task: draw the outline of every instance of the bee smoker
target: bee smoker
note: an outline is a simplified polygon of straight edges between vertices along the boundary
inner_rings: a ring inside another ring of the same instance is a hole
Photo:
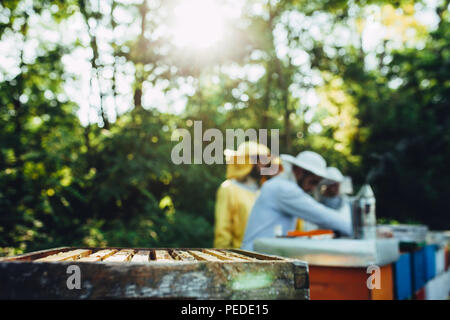
[[[369,184],[364,184],[356,196],[353,202],[352,215],[353,233],[353,237],[357,239],[376,239],[376,221],[375,206],[376,202],[374,194],[372,189]]]

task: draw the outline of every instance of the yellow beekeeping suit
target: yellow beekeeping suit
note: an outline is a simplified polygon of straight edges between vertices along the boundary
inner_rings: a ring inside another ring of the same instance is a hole
[[[215,212],[215,231],[214,248],[240,248],[243,238],[248,218],[250,214],[251,210],[259,192],[256,190],[252,190],[234,180],[228,179],[222,183],[217,193]]]

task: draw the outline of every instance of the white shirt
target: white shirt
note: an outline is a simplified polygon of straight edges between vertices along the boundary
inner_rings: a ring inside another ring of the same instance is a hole
[[[250,214],[245,233],[242,248],[246,250],[253,250],[253,242],[256,238],[267,237],[275,237],[274,226],[281,226],[282,234],[287,234],[287,232],[295,229],[296,218],[300,218],[308,222],[313,223],[322,228],[338,231],[345,235],[351,235],[351,221],[349,221],[334,210],[326,207],[318,202],[312,197],[306,193],[291,179],[282,176],[278,176],[271,179],[264,184]]]

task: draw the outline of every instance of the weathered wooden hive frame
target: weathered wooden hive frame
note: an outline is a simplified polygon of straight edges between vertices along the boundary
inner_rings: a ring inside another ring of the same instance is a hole
[[[0,259],[0,299],[303,299],[309,299],[309,288],[308,265],[302,261],[235,249],[173,248],[81,248],[61,247]],[[68,269],[72,265],[77,265],[80,271],[81,289],[69,289],[67,285]]]

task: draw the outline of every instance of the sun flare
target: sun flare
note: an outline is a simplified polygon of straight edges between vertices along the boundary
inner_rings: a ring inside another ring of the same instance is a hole
[[[224,17],[217,2],[213,0],[182,0],[177,6],[174,11],[174,21],[172,31],[175,44],[182,47],[188,47],[205,48],[210,47],[217,43],[222,38],[224,30]]]

